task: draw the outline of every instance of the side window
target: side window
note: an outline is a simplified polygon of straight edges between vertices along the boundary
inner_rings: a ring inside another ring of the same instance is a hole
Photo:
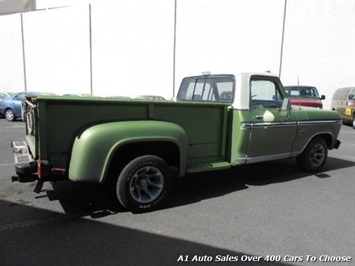
[[[279,91],[277,84],[272,81],[268,80],[258,79],[254,79],[256,80],[251,80],[250,86],[251,90],[251,106],[253,109],[260,108],[280,108],[282,104],[282,96]]]
[[[351,100],[355,100],[355,88],[353,89],[352,89],[349,95],[348,99]]]
[[[350,90],[350,88],[348,88],[344,90],[342,95],[341,96],[341,100],[345,101],[349,98],[348,97]]]
[[[25,99],[25,95],[26,94],[22,93],[20,94],[15,97],[14,96],[14,100],[24,101],[23,100]]]

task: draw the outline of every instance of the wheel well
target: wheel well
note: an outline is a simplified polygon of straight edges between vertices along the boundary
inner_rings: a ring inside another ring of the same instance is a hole
[[[7,107],[4,111],[4,115],[8,110],[11,110],[13,113],[15,117],[16,115],[14,111],[11,107]]]
[[[318,137],[320,137],[324,139],[325,140],[328,147],[328,148],[332,147],[332,136],[329,134],[321,134],[314,136],[312,139],[312,140]]]
[[[154,155],[159,157],[163,159],[169,167],[179,168],[180,162],[180,152],[178,146],[174,143],[170,142],[158,141],[150,141],[146,142],[140,142],[127,144],[119,148],[111,158],[110,165],[106,176],[110,179],[111,177],[116,178],[118,174],[123,168],[126,164],[135,158],[145,155]]]

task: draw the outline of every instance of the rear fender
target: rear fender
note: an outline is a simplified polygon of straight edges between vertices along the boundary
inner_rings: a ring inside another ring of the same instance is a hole
[[[187,145],[187,135],[182,127],[174,123],[161,121],[151,121],[134,121],[112,122],[92,126],[88,128],[75,138],[72,150],[69,166],[69,179],[73,181],[94,182],[103,182],[107,174],[112,158],[119,149],[125,145],[135,143],[157,141],[170,142],[176,144],[179,150],[180,155],[179,176],[184,175],[186,167]]]

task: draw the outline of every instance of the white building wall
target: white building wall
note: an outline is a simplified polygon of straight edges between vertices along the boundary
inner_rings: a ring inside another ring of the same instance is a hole
[[[92,92],[97,95],[116,95],[159,94],[168,98],[172,97],[173,81],[173,62],[174,10],[175,0],[107,0],[103,1],[91,0],[37,0],[37,9],[79,4],[73,7],[24,13],[25,56],[28,89],[52,91],[57,93],[76,92],[90,93],[92,79]],[[200,74],[203,70],[215,73],[237,73],[243,71],[269,71],[279,74],[284,0],[177,0],[176,79],[175,84],[177,88],[183,76]],[[355,86],[355,2],[351,0],[288,0],[281,79],[285,85],[296,84],[298,75],[300,85],[313,85],[318,87],[321,94],[326,94],[325,108],[329,108],[332,95],[336,88],[346,86]],[[24,90],[19,15],[16,15],[0,16],[1,38],[0,45],[1,65],[0,90]],[[92,49],[90,50],[90,25],[92,36]],[[92,74],[90,70],[90,52],[92,56]],[[91,2],[91,25],[89,20],[90,14],[90,6]]]
[[[25,90],[24,72],[22,48],[21,21],[21,14],[16,14],[12,15],[8,15],[0,16],[0,91],[20,91]]]
[[[73,7],[53,9],[33,12],[23,13],[25,49],[26,74],[27,78],[27,89],[30,91],[39,91],[52,92],[60,94],[69,93],[90,93],[90,55],[89,22],[89,5],[81,5]]]
[[[99,2],[95,2],[91,5],[92,31],[93,84],[93,90],[96,95],[127,96],[135,97],[141,94],[156,94],[172,99],[173,73],[173,58],[174,0],[132,0],[130,1],[112,1],[108,4],[103,4]]]
[[[245,71],[258,71],[262,72],[268,70],[274,72],[278,72],[281,41],[283,10],[283,0],[268,0],[262,1],[258,0],[240,1],[229,0],[209,1],[197,0],[195,1],[178,1],[177,36],[177,76],[181,78],[186,75],[199,74],[203,71],[210,71],[213,73],[237,73]]]

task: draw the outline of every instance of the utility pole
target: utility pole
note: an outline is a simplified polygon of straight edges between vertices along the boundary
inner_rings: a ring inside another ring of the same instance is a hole
[[[283,22],[282,32],[281,45],[280,59],[279,72],[279,78],[281,79],[282,62],[283,58],[283,53],[284,39],[285,25],[286,17],[287,1],[288,0],[284,0],[284,5]]]
[[[91,7],[91,3],[89,3],[89,66],[90,84],[90,94],[93,95],[93,72],[92,48],[92,19],[91,14],[92,16]]]
[[[174,26],[173,49],[173,97],[175,97],[175,83],[176,65],[176,39],[177,17],[177,0],[175,0],[174,3]]]
[[[21,22],[21,32],[22,50],[23,68],[23,72],[24,90],[27,91],[27,80],[26,63],[26,59],[25,54],[26,56],[25,49],[24,32],[23,14],[23,13],[20,14]]]

